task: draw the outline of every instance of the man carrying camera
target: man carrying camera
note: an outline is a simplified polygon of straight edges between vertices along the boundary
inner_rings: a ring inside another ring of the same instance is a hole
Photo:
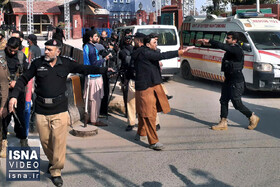
[[[129,80],[133,78],[129,72],[130,65],[131,61],[131,55],[133,51],[132,41],[132,37],[130,36],[125,36],[123,49],[119,52],[119,57],[121,61],[121,69],[124,73],[121,77],[122,86],[124,105],[125,103],[125,109],[126,115],[129,119],[128,112],[129,113],[132,111],[128,111],[127,103],[128,89],[128,84]],[[127,126],[126,131],[131,131],[133,128],[135,124],[135,120],[129,121],[129,125]]]
[[[218,125],[212,126],[212,130],[227,130],[228,126],[227,127],[228,105],[230,99],[233,105],[236,110],[238,110],[248,118],[250,122],[248,128],[248,129],[253,130],[257,125],[260,119],[246,107],[242,103],[241,97],[244,91],[245,80],[242,71],[244,63],[244,54],[242,48],[238,44],[238,34],[234,32],[228,32],[226,39],[226,44],[210,39],[211,40],[205,39],[199,39],[198,41],[202,42],[203,44],[210,43],[214,48],[218,48],[226,51],[222,60],[222,64],[221,71],[223,71],[225,76],[225,80],[223,84],[222,89],[220,101],[221,105],[221,113],[220,115],[221,119]]]
[[[97,121],[99,115],[101,103],[101,99],[104,97],[103,80],[101,74],[95,74],[87,77],[85,83],[85,94],[84,98],[88,100],[89,106],[88,108],[90,112],[90,120],[92,124],[92,125],[101,126],[108,126],[100,121]],[[87,33],[88,40],[89,42],[85,45],[83,50],[84,54],[84,65],[92,65],[98,67],[102,67],[106,59],[107,61],[111,56],[111,54],[109,54],[102,59],[99,58],[99,53],[95,45],[98,41],[98,34],[96,31],[92,30]],[[89,89],[88,92],[89,92],[88,97],[86,97],[87,89]]]

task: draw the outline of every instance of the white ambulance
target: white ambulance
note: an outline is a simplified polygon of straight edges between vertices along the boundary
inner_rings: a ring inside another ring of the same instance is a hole
[[[162,53],[163,52],[175,50],[178,50],[180,47],[180,41],[177,29],[175,26],[169,25],[133,25],[129,26],[121,27],[116,29],[120,36],[124,35],[122,33],[127,29],[131,30],[133,35],[138,32],[143,34],[148,35],[152,33],[156,33],[158,36],[158,49],[160,49]],[[180,59],[176,57],[171,59],[161,61],[163,65],[162,70],[162,76],[166,78],[172,76],[180,71]]]
[[[209,15],[202,17],[189,16],[185,18],[181,28],[181,43],[183,47],[195,45],[195,49],[188,51],[181,59],[181,70],[182,76],[186,79],[190,79],[195,76],[217,81],[224,81],[224,75],[221,71],[221,62],[225,51],[211,47],[211,45],[204,45],[196,41],[203,38],[216,40],[225,43],[225,38],[228,32],[233,31],[239,34],[240,43],[244,51],[244,67],[243,72],[247,88],[253,90],[266,90],[273,91],[280,90],[280,24],[279,20],[270,17],[266,17],[267,15],[256,13],[240,13],[234,16],[225,18]]]

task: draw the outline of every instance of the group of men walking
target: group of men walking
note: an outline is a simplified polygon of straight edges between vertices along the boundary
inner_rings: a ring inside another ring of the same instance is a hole
[[[104,75],[108,71],[115,71],[106,65],[106,61],[113,57],[112,53],[101,54],[102,46],[98,46],[99,38],[97,31],[93,29],[86,33],[83,46],[84,56],[84,65],[80,65],[69,58],[60,56],[62,42],[56,39],[48,40],[45,44],[45,55],[41,56],[36,45],[36,35],[28,35],[29,49],[26,56],[21,50],[25,51],[21,44],[21,33],[15,32],[8,41],[0,59],[0,70],[1,98],[0,109],[2,141],[1,157],[6,157],[7,137],[7,127],[13,114],[15,121],[15,129],[16,135],[20,140],[22,146],[28,146],[27,133],[23,112],[25,108],[25,87],[34,76],[36,85],[34,92],[37,96],[34,101],[35,109],[35,120],[44,152],[49,160],[48,171],[51,175],[51,179],[56,186],[62,186],[61,170],[64,166],[66,150],[67,124],[69,124],[68,101],[65,95],[67,74],[72,73],[78,73],[87,75],[85,83],[85,94],[89,90],[84,98],[89,100],[90,121],[92,125],[101,126],[106,126],[98,120],[102,99],[104,95]],[[183,49],[161,53],[157,48],[157,34],[145,35],[139,32],[132,36],[130,32],[123,39],[122,49],[119,54],[127,78],[126,87],[127,94],[125,98],[127,106],[128,130],[132,130],[136,120],[136,113],[138,117],[138,127],[135,139],[142,140],[147,137],[151,149],[161,150],[165,147],[160,143],[157,133],[157,112],[169,113],[170,107],[162,83],[160,61],[184,55],[188,55],[188,51],[194,49],[194,45]],[[244,90],[244,78],[242,72],[244,61],[244,54],[238,43],[238,36],[234,33],[228,33],[225,44],[212,40],[203,39],[197,40],[204,44],[209,43],[215,47],[225,50],[226,52],[222,62],[222,67],[221,71],[225,72],[225,81],[222,86],[221,103],[221,120],[218,125],[213,126],[212,130],[227,130],[228,103],[231,100],[235,108],[244,114],[250,121],[248,129],[252,130],[258,125],[259,118],[242,104],[241,97]],[[134,39],[134,46],[130,45]],[[6,105],[9,97],[9,105]],[[102,42],[106,42],[103,37]],[[32,57],[34,60],[30,64]]]

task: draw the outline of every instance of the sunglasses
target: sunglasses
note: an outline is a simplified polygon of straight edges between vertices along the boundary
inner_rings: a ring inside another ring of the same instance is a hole
[[[228,40],[233,38],[229,37],[226,37],[227,40],[228,38]]]

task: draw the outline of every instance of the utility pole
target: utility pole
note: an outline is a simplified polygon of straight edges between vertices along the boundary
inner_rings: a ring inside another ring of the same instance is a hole
[[[82,23],[82,32],[84,28],[84,21],[85,23],[84,16],[84,9],[85,7],[84,0],[80,0],[80,12]]]
[[[155,0],[156,11],[156,15],[157,17],[161,16],[161,12],[162,2],[161,0]]]
[[[193,15],[195,15],[195,10],[196,12],[195,5],[195,0],[183,0],[182,6],[183,8],[183,17],[185,17],[192,14]]]
[[[33,0],[27,0],[27,23],[28,23],[27,27],[27,31],[28,35],[31,34],[35,33],[34,32],[34,28],[33,13]]]
[[[70,0],[64,0],[64,14],[65,26],[65,30],[66,38],[69,39],[70,39],[70,11],[69,4]]]
[[[260,1],[258,0],[256,0],[256,4],[257,8],[256,8],[258,13],[260,13]]]

